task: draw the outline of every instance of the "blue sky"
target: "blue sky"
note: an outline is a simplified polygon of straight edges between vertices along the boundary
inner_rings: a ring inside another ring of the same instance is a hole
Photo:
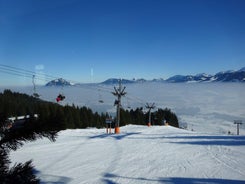
[[[0,64],[12,66],[80,82],[99,82],[112,77],[132,79],[139,78],[151,79],[156,78],[167,78],[176,74],[189,74],[204,73],[213,74],[220,71],[232,69],[236,70],[245,66],[245,0],[239,0],[119,0],[21,0],[0,0]],[[0,72],[0,84],[31,84],[31,79],[24,79],[20,77]]]

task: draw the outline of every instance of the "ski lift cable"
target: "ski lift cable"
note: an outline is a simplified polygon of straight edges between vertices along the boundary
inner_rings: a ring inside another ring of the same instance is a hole
[[[20,76],[20,77],[27,77],[26,75],[23,74],[20,74],[20,73],[14,73],[14,72],[10,72],[10,71],[3,70],[0,68],[0,72],[2,72],[2,73],[10,74],[10,75]],[[28,77],[29,77],[29,76]]]
[[[24,73],[34,74],[34,72],[27,70],[15,67],[2,64],[0,64],[0,67],[11,70],[13,71],[13,70],[17,72]]]
[[[135,101],[135,100],[140,103],[144,105],[146,102],[138,97],[134,96],[130,94],[127,94],[127,98],[133,100],[131,101]]]
[[[108,87],[102,86],[100,84],[92,87],[93,88],[95,88],[97,90],[108,92],[111,92],[112,90],[113,89]]]
[[[31,78],[35,75],[35,79],[47,82],[51,80],[54,80],[58,78],[63,78],[61,77],[56,77],[54,76],[41,73],[39,73],[24,69],[15,67],[2,64],[0,64],[0,72],[10,74],[10,75],[14,75],[22,77]],[[100,90],[102,91],[111,93],[111,90],[113,89],[103,86],[87,86],[86,84],[86,88],[90,87],[88,88],[95,90],[101,89]],[[74,83],[79,83],[79,82],[71,80],[64,79],[66,80],[66,81]],[[84,87],[82,86],[78,85],[81,87]]]
[[[32,76],[33,74],[23,72],[14,70],[13,69],[5,68],[0,67],[1,71],[5,72],[9,72],[11,74],[12,73],[17,74],[28,77]]]
[[[20,72],[7,69],[4,69],[0,68],[0,72],[3,73],[4,73],[17,76],[28,78],[32,78],[33,75],[31,74]],[[47,81],[49,80],[41,77],[34,77],[37,79],[43,81]]]
[[[14,67],[0,64],[1,69],[4,70],[17,73],[23,74],[29,76],[31,76],[37,73],[30,71],[27,70]]]
[[[129,93],[127,93],[127,100],[129,104],[129,100],[134,101],[136,101],[140,103],[140,104],[144,106],[146,103],[146,101],[141,99],[138,97],[134,96]],[[95,87],[91,87],[93,88],[97,90],[98,90],[111,93],[112,92],[112,88],[107,87],[103,86],[93,86]]]
[[[75,87],[78,87],[87,89],[91,89],[91,90],[103,92],[110,93],[112,92],[112,89],[110,88],[106,88],[99,86],[95,85],[97,86],[83,85],[85,86],[81,85],[79,85]]]
[[[28,70],[11,66],[6,65],[2,64],[0,64],[0,71],[6,73],[15,75],[20,76],[32,78],[34,74],[36,79],[44,81],[48,81],[56,79],[62,77],[58,77],[50,75],[49,75],[42,73],[35,72]],[[99,90],[109,92],[111,93],[111,88],[99,85],[100,86],[97,86],[89,87],[90,88],[92,89],[95,88],[95,90],[101,89]],[[64,79],[67,81],[75,83],[79,83],[79,82],[71,80]],[[88,88],[88,87],[87,85],[86,88]]]
[[[2,64],[0,64],[0,72],[22,77],[31,78],[33,79],[33,76],[35,76],[35,79],[43,81],[48,81],[56,79],[62,77],[56,77],[54,76],[41,73],[39,73],[24,69],[6,65]],[[93,86],[85,85],[87,86],[78,85],[75,87],[87,88],[85,89],[91,88],[89,89],[94,90],[102,92],[110,93],[113,91],[112,88],[100,85]],[[136,101],[135,100],[142,104],[145,104],[146,102],[138,97],[134,96],[130,94],[127,94],[128,99],[131,99],[132,101]],[[80,83],[75,81],[69,80],[65,80],[70,82],[71,81],[75,83]]]
[[[0,72],[5,73],[12,75],[14,75],[27,78],[32,78],[33,75],[35,75],[35,79],[46,82],[49,82],[50,80],[54,80],[58,78],[62,78],[61,77],[57,77],[50,75],[49,75],[42,73],[34,72],[27,70],[15,67],[5,65],[1,64],[0,65]],[[73,81],[70,80],[65,80],[71,82]]]
[[[128,94],[127,97],[127,99],[131,99],[130,100],[139,102],[142,106],[146,106],[144,105],[148,103],[144,100],[143,100],[140,98],[130,94]],[[155,103],[154,102],[154,107],[157,109],[162,108],[162,107],[158,105]]]
[[[51,80],[58,79],[56,78],[51,78],[51,75],[45,75],[47,74],[41,75],[34,72],[28,71],[23,69],[18,70],[18,69],[14,67],[6,68],[2,67],[0,63],[0,72],[21,77],[29,78],[33,79],[33,75],[35,76],[35,80],[40,80],[45,82],[49,82]],[[106,92],[111,92],[111,88],[109,91],[108,88],[96,87],[89,86],[84,87],[79,85],[79,87],[84,88],[89,88],[95,91],[100,90]],[[72,81],[70,80],[65,80],[68,81]],[[48,78],[45,76],[49,76]],[[73,83],[77,83],[79,82],[75,82]],[[14,69],[11,69],[12,68]]]
[[[42,74],[19,68],[14,67],[1,64],[0,65],[0,72],[8,74],[32,79],[34,93],[32,94],[37,94],[36,91],[35,81],[33,80],[37,79],[43,81],[48,81],[56,79],[61,77],[55,77],[51,75]],[[102,92],[110,93],[113,91],[112,88],[111,88],[104,86],[98,85],[94,86],[84,85],[86,86],[78,85],[79,87],[88,89],[89,88],[92,90],[94,90]],[[129,99],[133,101],[136,101],[145,106],[146,102],[138,97],[134,96],[130,94],[127,94],[127,99]],[[62,92],[63,90],[63,85],[61,90]],[[73,82],[76,83],[80,83],[78,82]],[[103,98],[99,99],[102,100],[102,99]],[[69,81],[71,81],[70,79]]]
[[[31,76],[35,75],[35,78],[41,80],[47,81],[52,80],[60,77],[57,77],[49,75],[42,73],[35,72],[28,70],[26,70],[24,69],[11,66],[0,64],[0,68],[2,72],[6,71],[11,73],[8,74],[12,74],[13,73],[23,75],[25,77],[33,77]]]
[[[19,68],[6,65],[0,64],[0,72],[5,73],[12,75],[28,78],[30,78],[32,79],[33,89],[33,96],[35,97],[39,97],[40,95],[36,92],[36,88],[35,79],[37,79],[43,81],[48,81],[57,79],[59,77],[55,77],[50,75],[42,74]],[[111,93],[112,89],[108,90],[110,89],[103,87],[102,89],[101,85],[100,87],[90,87],[90,89],[95,90],[99,90],[105,92]],[[63,94],[63,88],[64,86],[62,85],[60,93],[58,96],[59,97],[57,101],[62,101],[65,97]],[[77,83],[79,82],[74,82]],[[87,85],[86,88],[88,87]],[[66,81],[68,81],[67,79]],[[79,84],[78,86],[80,86]]]
[[[2,70],[0,67],[0,72],[3,73],[4,73],[17,76],[28,78],[32,78],[32,75],[18,72],[14,71],[6,70]],[[42,78],[38,77],[39,80],[45,80]]]
[[[47,74],[46,74],[35,72],[28,70],[20,68],[15,67],[2,64],[0,64],[0,67],[7,69],[16,70],[14,71],[19,72],[27,74],[34,75],[34,74],[37,75],[44,76],[44,74],[46,78],[50,78],[54,79],[52,78],[58,78]]]

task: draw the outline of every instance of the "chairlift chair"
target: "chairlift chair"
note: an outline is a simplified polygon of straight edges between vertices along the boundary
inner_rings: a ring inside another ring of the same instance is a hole
[[[104,101],[100,99],[99,102],[100,103],[104,103]]]
[[[99,90],[99,98],[98,102],[100,103],[104,103],[103,98],[102,100],[102,96],[99,88],[98,92]]]
[[[129,103],[129,98],[127,98],[127,108],[130,109],[131,109],[130,102]]]
[[[56,99],[57,102],[63,101],[65,98],[66,97],[62,94],[59,94]]]
[[[41,96],[37,93],[33,93],[33,97],[38,98]]]
[[[58,102],[63,101],[65,99],[65,95],[63,95],[63,89],[64,85],[62,83],[61,91],[57,97],[56,100]]]

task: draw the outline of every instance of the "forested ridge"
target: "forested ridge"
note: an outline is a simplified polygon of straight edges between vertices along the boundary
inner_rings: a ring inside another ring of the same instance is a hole
[[[100,113],[94,112],[88,107],[80,107],[73,105],[71,106],[67,105],[63,106],[57,103],[49,102],[24,94],[16,92],[7,89],[2,93],[0,93],[0,115],[2,120],[11,117],[38,114],[40,122],[47,122],[44,126],[56,127],[57,130],[80,128],[95,127],[100,128],[105,127],[106,118],[110,118],[108,113]],[[144,113],[141,106],[139,108],[128,110],[121,109],[121,113],[120,126],[128,124],[147,125],[149,113]],[[178,127],[178,118],[171,110],[166,108],[167,109],[159,109],[152,113],[152,124],[157,125],[162,125],[164,120],[173,126]]]

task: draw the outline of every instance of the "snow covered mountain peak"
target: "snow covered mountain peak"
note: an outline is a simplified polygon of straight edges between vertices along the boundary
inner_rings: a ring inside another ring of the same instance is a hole
[[[204,73],[199,73],[201,74],[197,74],[194,76],[199,77],[210,77],[211,75]]]
[[[244,67],[240,69],[239,72],[245,72],[245,67]]]
[[[73,83],[69,82],[62,78],[60,78],[58,79],[53,80],[49,82],[44,86],[70,86],[75,85]]]

